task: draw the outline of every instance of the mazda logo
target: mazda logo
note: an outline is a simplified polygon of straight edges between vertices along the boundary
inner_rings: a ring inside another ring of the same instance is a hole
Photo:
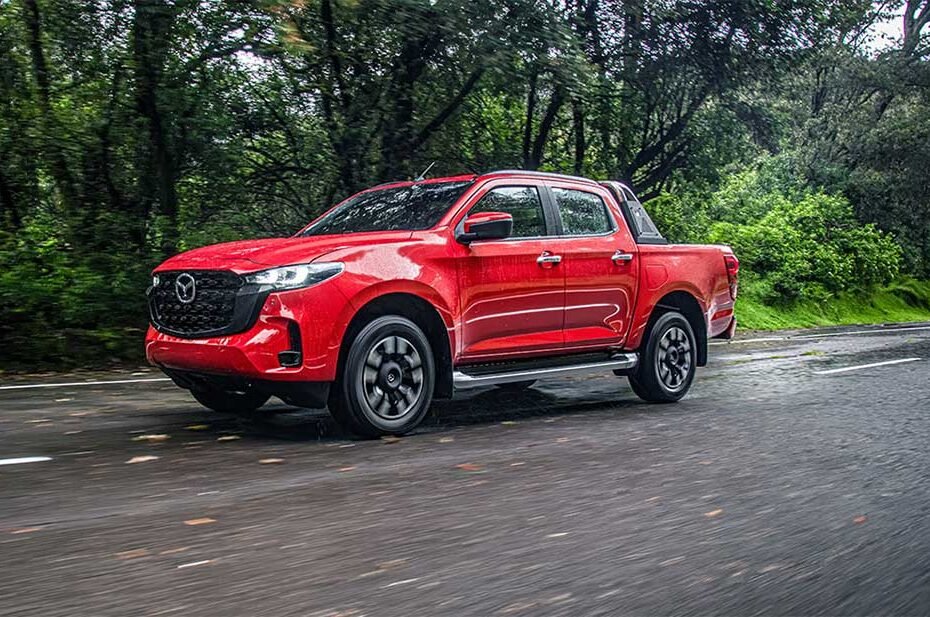
[[[195,279],[189,273],[182,273],[176,278],[175,285],[175,292],[178,299],[181,303],[188,304],[194,301],[196,294],[196,290]]]

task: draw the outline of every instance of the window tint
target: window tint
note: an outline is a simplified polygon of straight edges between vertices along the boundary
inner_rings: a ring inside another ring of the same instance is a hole
[[[552,189],[562,219],[563,231],[564,235],[591,235],[609,232],[613,227],[609,219],[606,207],[602,199],[597,195],[581,191],[557,188]]]
[[[446,182],[442,183],[428,183],[364,192],[350,198],[303,232],[304,236],[353,233],[375,231],[418,230],[427,229],[435,225],[443,215],[471,184],[471,182]]]
[[[513,218],[513,225],[512,238],[543,236],[545,232],[544,216],[538,190],[534,187],[500,187],[491,190],[470,210],[469,214],[484,212],[502,212],[510,214]]]

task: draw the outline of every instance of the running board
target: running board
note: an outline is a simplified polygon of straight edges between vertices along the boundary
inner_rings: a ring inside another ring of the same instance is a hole
[[[453,381],[455,389],[466,389],[492,385],[554,377],[583,372],[621,370],[633,369],[638,364],[638,356],[634,353],[625,353],[614,356],[610,360],[569,365],[508,371],[497,373],[468,374],[457,370],[453,372]]]

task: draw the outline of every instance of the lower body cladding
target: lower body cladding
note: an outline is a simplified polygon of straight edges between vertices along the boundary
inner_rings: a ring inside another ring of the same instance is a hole
[[[453,372],[453,383],[456,390],[511,383],[554,377],[577,373],[612,370],[619,375],[636,368],[638,361],[637,353],[616,353],[608,359],[598,358],[585,361],[578,358],[571,359],[571,363],[566,363],[559,365],[529,364],[521,368],[490,365],[475,367],[464,367]]]
[[[462,367],[453,371],[453,382],[455,390],[461,390],[569,375],[579,373],[611,370],[620,375],[635,369],[638,363],[638,354],[628,352],[615,354],[606,359],[600,354],[595,358],[564,358],[561,364],[553,364],[551,360],[519,363]],[[322,408],[327,405],[331,382],[283,381],[173,369],[162,366],[160,367],[179,387],[193,391],[203,390],[236,391],[254,390],[279,398],[287,404],[299,407]]]
[[[238,392],[245,391],[258,391],[270,396],[276,396],[286,403],[297,407],[322,408],[326,406],[329,393],[330,382],[276,381],[264,379],[257,379],[232,375],[222,375],[178,370],[160,367],[179,387],[193,391],[205,390]]]

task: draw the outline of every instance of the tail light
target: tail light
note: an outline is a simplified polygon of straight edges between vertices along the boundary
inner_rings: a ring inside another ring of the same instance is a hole
[[[739,261],[734,255],[729,254],[724,256],[725,265],[727,273],[729,286],[729,292],[732,300],[736,300],[738,289],[738,283]]]

